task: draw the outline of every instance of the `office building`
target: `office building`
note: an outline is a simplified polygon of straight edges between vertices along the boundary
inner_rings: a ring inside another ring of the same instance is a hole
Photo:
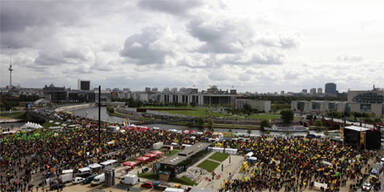
[[[336,85],[335,83],[326,83],[325,86],[325,95],[328,96],[335,97],[337,96],[337,92]]]
[[[270,112],[271,108],[271,101],[264,100],[248,99],[236,99],[236,109],[243,109],[244,105],[247,104],[251,106],[251,110],[252,109],[262,112],[266,112],[266,113]]]
[[[66,87],[57,87],[52,84],[48,86],[46,84],[45,87],[43,89],[44,96],[45,98],[53,103],[62,103],[66,102],[67,98],[67,92],[65,88]]]
[[[348,90],[348,98],[347,102],[333,101],[291,101],[291,109],[296,112],[309,113],[323,113],[332,111],[341,112],[350,112],[367,113],[374,114],[378,118],[382,117],[384,113],[384,89],[378,89],[374,88],[373,90],[359,91],[354,91]]]
[[[324,94],[323,93],[323,89],[322,88],[318,88],[317,90],[317,94],[320,95]]]
[[[78,80],[78,90],[87,91],[91,90],[90,89],[90,81],[88,80]]]
[[[312,95],[316,95],[316,88],[311,88],[310,91],[311,96]]]
[[[375,114],[376,117],[380,117],[383,115],[384,111],[384,90],[382,89],[378,89],[374,88],[373,90],[359,91],[353,91],[349,90],[348,93],[348,102],[350,106],[351,110],[351,112],[358,112],[371,113]]]

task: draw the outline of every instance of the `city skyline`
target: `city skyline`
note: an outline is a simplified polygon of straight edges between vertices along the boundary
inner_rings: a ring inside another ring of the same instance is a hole
[[[200,89],[205,89],[211,84],[227,90],[233,87],[240,91],[261,92],[290,91],[299,92],[303,89],[323,88],[326,82],[336,82],[338,90],[368,90],[374,84],[378,87],[384,87],[384,67],[384,57],[380,52],[384,47],[384,41],[380,36],[384,31],[384,18],[380,8],[381,2],[347,1],[323,1],[319,2],[299,1],[208,1],[137,0],[128,2],[120,1],[107,2],[99,1],[68,1],[64,2],[52,1],[27,2],[23,1],[1,1],[0,77],[0,87],[9,85],[9,57],[12,56],[13,70],[13,84],[25,87],[42,87],[46,84],[54,83],[55,85],[76,88],[78,78],[91,80],[93,86],[128,88],[139,90],[149,87],[190,87],[194,85]]]

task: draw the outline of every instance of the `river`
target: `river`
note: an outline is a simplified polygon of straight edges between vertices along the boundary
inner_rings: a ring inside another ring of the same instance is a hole
[[[90,107],[92,108],[88,108],[76,110],[71,111],[75,115],[76,115],[89,118],[96,119],[98,118],[98,108],[96,107]],[[161,129],[172,129],[181,130],[192,129],[198,131],[198,129],[196,128],[184,126],[175,125],[163,124],[148,124],[150,125],[145,125],[150,128],[157,127]],[[112,122],[117,123],[121,123],[125,121],[125,119],[123,118],[108,115],[106,111],[106,107],[102,107],[101,110],[101,120],[104,121]],[[248,135],[248,130],[244,129],[231,129],[232,132],[235,133],[243,135]],[[307,135],[307,132],[293,132],[289,134],[292,136],[303,136]],[[251,130],[251,135],[253,136],[257,136],[262,135],[262,132],[259,130]],[[272,132],[268,135],[281,136],[286,135],[286,133],[280,132]],[[222,132],[227,132],[230,130],[228,129],[215,129],[215,131]],[[310,131],[311,134],[321,135],[325,135],[321,132],[318,132]]]

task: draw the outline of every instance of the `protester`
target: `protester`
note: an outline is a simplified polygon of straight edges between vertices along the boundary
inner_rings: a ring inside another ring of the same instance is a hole
[[[99,148],[97,125],[96,121],[87,118],[77,117],[67,113],[60,113],[57,115],[50,115],[50,118],[79,125],[77,128],[64,128],[59,130],[41,129],[29,132],[3,136],[1,137],[0,154],[0,191],[29,190],[28,186],[31,182],[32,178],[38,175],[42,175],[41,181],[54,175],[60,175],[61,171],[67,169],[76,169],[87,166],[92,163],[101,162],[110,159],[116,159],[120,162],[128,159],[138,153],[145,154],[147,150],[151,148],[153,144],[160,141],[169,145],[174,142],[181,143],[193,143],[201,139],[200,135],[194,140],[190,140],[186,134],[179,134],[162,130],[158,130],[138,131],[134,130],[123,132],[107,133],[104,129],[101,133],[101,145]],[[104,127],[108,124],[103,122],[102,127]],[[42,186],[42,182],[38,183]]]
[[[313,188],[315,182],[327,184],[327,189],[322,189],[325,191],[339,191],[340,187],[346,185],[347,181],[352,181],[357,179],[358,183],[362,182],[363,176],[362,172],[364,167],[367,167],[368,160],[373,158],[377,152],[371,151],[365,151],[361,152],[349,146],[343,146],[341,142],[333,141],[329,139],[310,139],[302,137],[255,137],[248,141],[242,142],[234,141],[236,142],[229,141],[224,144],[227,147],[235,147],[245,154],[247,152],[254,152],[253,156],[257,158],[257,163],[254,169],[248,171],[249,177],[238,179],[234,179],[226,182],[224,187],[219,191],[258,191],[262,190],[275,191],[303,191],[308,188]]]

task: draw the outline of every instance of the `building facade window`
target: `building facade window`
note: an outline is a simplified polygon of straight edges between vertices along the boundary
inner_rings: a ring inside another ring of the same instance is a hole
[[[371,104],[360,104],[360,111],[363,112],[371,112]]]
[[[315,110],[320,110],[320,103],[313,102],[312,105],[312,109]]]
[[[355,96],[352,100],[353,102],[360,103],[384,103],[384,96],[376,93],[365,93]]]
[[[331,111],[336,111],[337,110],[336,103],[328,103],[328,110]]]

